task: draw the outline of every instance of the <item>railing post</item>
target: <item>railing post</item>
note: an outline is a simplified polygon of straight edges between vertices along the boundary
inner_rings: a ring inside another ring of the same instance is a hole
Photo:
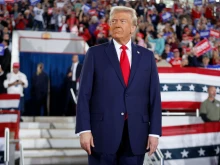
[[[196,109],[196,117],[199,117],[199,109]]]
[[[5,128],[5,136],[4,143],[5,141],[4,148],[4,161],[6,165],[8,165],[9,161],[9,137],[10,139],[9,135],[10,137],[9,132],[9,128]]]
[[[20,165],[24,165],[24,160],[23,147],[22,142],[20,142],[20,147],[19,145],[20,149]]]

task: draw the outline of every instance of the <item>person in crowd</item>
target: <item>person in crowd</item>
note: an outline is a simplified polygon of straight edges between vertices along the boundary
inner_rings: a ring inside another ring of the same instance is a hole
[[[172,67],[172,65],[167,61],[168,57],[166,56],[169,56],[165,53],[163,53],[161,57],[158,55],[154,55],[157,57],[154,57],[158,60],[156,64],[157,64],[157,67]]]
[[[64,115],[76,115],[76,110],[75,108],[76,104],[74,100],[73,99],[70,89],[72,88],[74,92],[75,96],[79,95],[78,94],[77,92],[78,90],[78,86],[80,75],[82,69],[82,65],[79,62],[78,55],[73,55],[72,58],[72,64],[68,69],[65,82],[66,86],[66,96],[64,108]],[[72,108],[69,108],[70,107]]]
[[[202,103],[200,107],[200,115],[204,121],[205,122],[220,121],[220,101],[215,98],[216,94],[216,87],[212,86],[209,86],[208,89],[208,98],[204,101]]]
[[[17,19],[15,21],[15,29],[18,30],[25,30],[28,23],[28,21],[25,17],[24,19],[24,15],[21,13],[19,13]]]
[[[171,46],[168,44],[166,44],[165,49],[162,55],[164,59],[165,56],[168,63],[172,58],[173,60],[174,56],[173,52],[171,52]]]
[[[33,30],[39,29],[37,30],[42,31],[44,27],[44,21],[43,17],[44,11],[41,7],[41,3],[38,3],[36,8],[35,6],[33,10],[34,14],[34,17]]]
[[[1,66],[0,64],[0,94],[3,94],[7,92],[6,89],[3,84],[4,84],[5,78],[6,80],[6,75]]]
[[[156,54],[160,55],[161,56],[164,50],[165,46],[165,41],[163,37],[164,32],[163,34],[163,32],[159,32],[157,35],[158,38],[157,39],[153,39],[149,34],[148,37],[148,41],[154,43],[155,43],[155,50],[154,50]]]
[[[26,75],[19,70],[20,68],[20,64],[18,63],[13,63],[13,68],[12,72],[7,74],[7,77],[5,81],[4,82],[4,87],[7,88],[7,93],[10,94],[19,94],[20,96],[20,101],[19,105],[20,115],[22,115],[24,111],[24,88],[27,88],[28,86],[28,81]],[[22,122],[22,119],[21,120]]]
[[[170,60],[170,65],[171,63],[172,67],[177,67],[177,68],[181,67],[182,59],[181,60],[179,49],[174,49],[174,58]]]
[[[207,55],[203,55],[202,60],[202,67],[207,68],[209,65],[210,59]]]
[[[6,74],[10,72],[11,68],[11,53],[8,46],[9,44],[9,40],[3,40],[2,44],[4,45],[4,51],[3,56],[0,56],[0,63],[1,67]]]
[[[137,45],[141,46],[145,48],[146,48],[146,44],[143,38],[144,38],[144,35],[141,33],[137,33],[136,36],[137,41]]]
[[[32,79],[32,83],[31,88],[32,86],[31,93],[31,94],[33,102],[34,116],[47,116],[47,100],[48,92],[49,80],[48,76],[44,71],[44,67],[43,63],[39,63],[37,66],[37,70],[35,74],[34,74]]]

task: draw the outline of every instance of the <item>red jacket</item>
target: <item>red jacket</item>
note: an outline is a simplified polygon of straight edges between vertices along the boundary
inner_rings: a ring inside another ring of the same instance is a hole
[[[213,15],[213,9],[209,7],[206,7],[205,12],[205,14],[204,14],[207,19],[213,19],[214,18]]]
[[[84,37],[83,38],[86,42],[91,38],[91,34],[90,34],[88,29],[84,29],[84,32],[83,33],[79,33],[78,36]]]
[[[193,8],[191,14],[193,21],[195,19],[199,19],[201,16],[201,12],[198,11],[194,9]]]

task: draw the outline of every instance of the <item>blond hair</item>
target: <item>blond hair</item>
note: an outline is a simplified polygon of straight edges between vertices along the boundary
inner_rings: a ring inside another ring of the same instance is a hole
[[[115,14],[113,13],[120,12],[126,12],[130,13],[132,20],[133,25],[136,26],[137,26],[137,20],[136,11],[133,9],[128,7],[122,6],[114,6],[116,7],[112,7],[110,13],[110,19],[108,20],[111,20],[113,15]]]

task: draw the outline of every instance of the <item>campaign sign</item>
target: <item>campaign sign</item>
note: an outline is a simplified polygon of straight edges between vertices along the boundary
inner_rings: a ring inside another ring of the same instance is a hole
[[[166,14],[165,12],[162,16],[163,21],[166,22],[170,20],[171,20],[172,16],[171,13],[166,12]]]
[[[204,38],[208,38],[210,34],[210,31],[209,30],[206,30],[198,32],[200,33],[200,37]]]
[[[197,6],[201,6],[202,4],[202,0],[194,0],[194,5]]]
[[[30,4],[33,5],[34,5],[40,2],[40,0],[30,0]]]
[[[217,38],[220,38],[220,31],[212,29],[210,31],[210,36]]]
[[[178,8],[174,11],[179,14],[183,14],[184,10],[185,9],[179,8]]]
[[[202,55],[207,52],[212,48],[208,40],[207,39],[203,39],[203,40],[196,44],[194,48],[194,52],[197,57],[201,56]]]
[[[208,0],[209,3],[215,3],[217,1],[215,0]]]
[[[0,44],[0,56],[3,56],[4,54],[4,45],[2,44]]]

